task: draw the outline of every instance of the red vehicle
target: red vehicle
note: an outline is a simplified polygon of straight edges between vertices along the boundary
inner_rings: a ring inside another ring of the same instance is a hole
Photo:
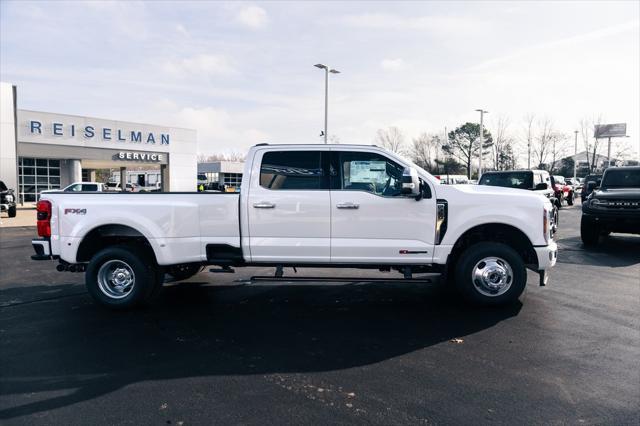
[[[574,202],[574,190],[572,186],[567,184],[564,177],[557,175],[553,175],[554,183],[554,192],[556,193],[556,197],[562,201],[566,201],[569,206],[572,206]]]

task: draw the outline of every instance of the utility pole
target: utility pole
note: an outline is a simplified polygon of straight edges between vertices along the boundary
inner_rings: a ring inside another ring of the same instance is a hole
[[[325,73],[325,99],[324,130],[323,134],[324,138],[324,143],[327,144],[328,132],[328,81],[329,73],[337,74],[341,72],[340,71],[333,69],[326,65],[322,64],[313,65],[320,69],[324,69]]]
[[[483,118],[484,114],[489,112],[482,109],[476,109],[476,111],[480,112],[480,128],[479,133],[480,147],[479,160],[478,177],[478,181],[480,178],[482,173],[483,163],[483,145],[484,141],[483,128]]]
[[[574,184],[576,183],[577,173],[577,161],[578,163],[577,154],[577,147],[578,133],[578,129],[574,131],[575,136],[574,151],[574,169],[573,180]]]

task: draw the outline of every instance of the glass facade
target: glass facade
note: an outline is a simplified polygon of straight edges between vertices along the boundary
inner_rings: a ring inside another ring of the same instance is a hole
[[[21,197],[24,202],[35,202],[40,191],[50,189],[60,189],[60,160],[19,157],[18,161],[19,169],[19,192]]]
[[[234,187],[238,187],[239,189],[242,179],[242,173],[222,173],[224,181],[224,185]]]

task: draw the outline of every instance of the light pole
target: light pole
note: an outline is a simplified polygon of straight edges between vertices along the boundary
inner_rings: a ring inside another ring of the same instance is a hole
[[[483,118],[484,114],[488,113],[488,111],[481,109],[477,109],[474,111],[480,112],[480,128],[479,135],[480,145],[479,162],[478,177],[478,181],[480,178],[482,173],[483,153],[483,144],[484,140],[483,131]]]
[[[577,153],[577,147],[578,133],[578,129],[574,131],[575,136],[574,149],[574,170],[573,179],[574,185],[576,184],[577,172],[577,160],[578,162]]]
[[[324,128],[324,142],[326,145],[328,136],[327,130],[328,116],[328,77],[329,73],[337,74],[341,72],[340,71],[333,69],[326,65],[322,64],[315,64],[314,66],[320,69],[325,69],[325,105]]]

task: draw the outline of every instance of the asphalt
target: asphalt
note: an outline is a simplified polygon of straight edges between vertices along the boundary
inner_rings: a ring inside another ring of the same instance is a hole
[[[579,240],[579,207],[562,209],[558,261],[547,287],[537,287],[537,275],[530,273],[528,289],[519,304],[499,309],[476,309],[457,303],[436,280],[425,284],[373,283],[361,280],[345,283],[248,283],[249,276],[272,274],[273,269],[245,269],[233,274],[200,273],[185,283],[169,283],[156,304],[133,312],[110,312],[95,305],[84,289],[82,274],[55,272],[55,263],[30,261],[33,227],[0,228],[0,423],[5,424],[385,424],[640,424],[640,237],[613,235],[597,249],[585,251]],[[300,270],[298,275],[359,276],[359,271]]]

